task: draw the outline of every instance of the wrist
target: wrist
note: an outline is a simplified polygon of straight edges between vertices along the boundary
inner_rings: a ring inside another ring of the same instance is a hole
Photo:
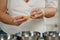
[[[44,8],[42,8],[42,13],[44,18],[45,17],[45,13],[46,9]]]

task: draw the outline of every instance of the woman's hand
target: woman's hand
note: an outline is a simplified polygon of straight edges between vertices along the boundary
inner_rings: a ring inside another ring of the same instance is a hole
[[[38,8],[37,8],[33,10],[32,10],[30,14],[31,16],[31,18],[36,19],[38,19],[43,18],[43,14],[42,9]]]
[[[27,20],[25,17],[26,16],[18,16],[16,17],[15,17],[14,21],[14,25],[17,25],[18,26]]]

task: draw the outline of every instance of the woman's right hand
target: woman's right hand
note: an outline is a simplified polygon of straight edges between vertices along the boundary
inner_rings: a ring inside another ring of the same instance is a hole
[[[26,16],[17,16],[16,18],[15,16],[13,23],[14,21],[14,25],[19,26],[20,25],[28,19],[24,17]]]
[[[43,13],[41,8],[37,8],[33,10],[32,10],[30,14],[31,16],[31,18],[35,19],[39,19],[43,18]]]

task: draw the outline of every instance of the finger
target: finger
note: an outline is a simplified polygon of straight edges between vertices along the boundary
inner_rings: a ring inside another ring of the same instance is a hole
[[[32,12],[31,16],[36,16],[42,14],[38,12],[39,13],[35,13],[33,14]]]
[[[43,14],[39,14],[41,15],[36,15],[35,18],[38,19],[43,17]]]
[[[40,8],[36,8],[32,10],[32,12],[36,12],[40,10]]]
[[[37,14],[37,12],[33,12],[32,14],[31,12],[31,16],[35,16],[33,15]]]
[[[26,20],[23,19],[18,19],[20,20],[16,20],[16,22],[21,22]]]
[[[14,18],[17,20],[23,18],[25,16],[18,16]]]
[[[38,19],[38,18],[42,18],[43,16],[43,14],[38,15],[32,16],[31,17],[31,18]]]
[[[37,11],[39,11],[39,8],[34,9]]]
[[[32,12],[31,15],[33,16],[39,14],[43,13],[41,12],[43,11],[38,11],[36,12]]]
[[[42,11],[38,11],[36,15],[39,15],[43,13]]]
[[[36,12],[37,10],[36,9],[32,9],[32,12]]]
[[[18,22],[17,20],[14,20],[14,24],[17,26],[18,26],[23,22]]]
[[[23,23],[23,21],[17,20],[15,20],[15,23],[17,26]]]
[[[31,16],[32,19],[35,19],[35,16]]]

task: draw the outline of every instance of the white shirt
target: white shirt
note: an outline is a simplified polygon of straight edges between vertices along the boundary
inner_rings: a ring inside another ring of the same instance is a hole
[[[27,16],[30,15],[30,11],[35,8],[55,7],[54,8],[57,8],[58,5],[57,5],[57,0],[31,0],[28,3],[26,3],[23,0],[8,0],[8,4],[7,3],[8,11],[9,13],[12,17],[15,17],[21,15]],[[57,23],[57,19],[56,18],[57,16],[54,17],[53,18],[47,19],[47,18],[43,18],[43,19],[30,19],[19,26],[9,25],[8,24],[4,24],[2,23],[3,26],[1,27],[6,33],[11,33],[11,34],[17,33],[21,31],[37,31],[42,33],[48,30],[49,31],[53,30],[51,29],[52,28],[52,25],[51,26],[49,25],[47,26],[46,24],[48,24],[48,23],[51,24],[50,21],[51,19],[53,19],[52,21],[54,21],[54,22],[52,22],[52,24]],[[54,20],[56,20],[55,22]],[[54,29],[54,26],[53,29]],[[55,18],[55,19],[54,18]],[[48,26],[49,26],[49,27]]]

